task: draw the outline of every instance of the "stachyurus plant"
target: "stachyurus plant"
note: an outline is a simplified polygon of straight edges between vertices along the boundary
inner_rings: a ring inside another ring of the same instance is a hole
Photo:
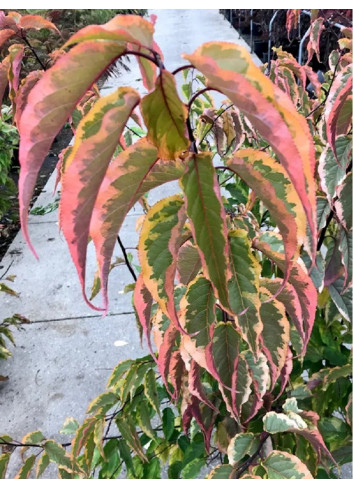
[[[204,465],[219,456],[220,464],[210,472],[209,478],[336,478],[332,469],[349,460],[351,420],[350,350],[351,284],[351,93],[351,53],[346,47],[331,54],[331,70],[321,86],[309,66],[300,66],[292,56],[278,48],[268,76],[255,66],[248,51],[232,43],[208,42],[184,57],[188,63],[171,73],[165,68],[162,52],[153,39],[153,23],[136,16],[117,16],[105,25],[85,27],[69,39],[55,63],[28,92],[22,91],[22,109],[19,119],[21,175],[19,184],[22,231],[34,254],[27,227],[28,208],[40,167],[62,125],[76,114],[75,142],[62,153],[59,167],[61,184],[60,227],[65,237],[80,280],[84,299],[92,308],[108,312],[107,286],[114,250],[125,215],[139,201],[147,211],[141,227],[138,249],[141,271],[135,283],[133,300],[139,327],[150,348],[151,356],[119,364],[111,375],[106,391],[92,402],[83,425],[68,417],[63,433],[75,433],[72,443],[61,445],[36,431],[17,443],[5,434],[1,443],[34,452],[25,459],[17,477],[28,477],[37,462],[36,473],[39,477],[51,460],[58,465],[60,478],[95,477],[116,478],[124,465],[129,478],[160,478],[161,463],[169,463],[168,475],[172,478],[195,478]],[[142,97],[132,88],[122,86],[108,96],[91,98],[91,88],[100,76],[119,56],[136,55],[148,94]],[[94,306],[86,294],[86,253],[90,238],[94,244],[99,268],[94,287],[102,291],[103,307]],[[150,190],[177,179],[181,192],[162,199],[150,208],[144,197]],[[181,101],[174,76],[182,70],[185,79],[181,89],[188,102]],[[210,94],[216,90],[228,99],[217,109]],[[5,452],[0,458],[0,473],[4,476],[11,452]],[[305,89],[308,80],[315,83],[315,98],[310,98]],[[114,420],[120,434],[108,435]],[[132,130],[128,123],[131,118],[138,127]],[[202,88],[193,92],[196,81]],[[162,424],[154,426],[158,415]],[[163,408],[167,401],[175,406]]]

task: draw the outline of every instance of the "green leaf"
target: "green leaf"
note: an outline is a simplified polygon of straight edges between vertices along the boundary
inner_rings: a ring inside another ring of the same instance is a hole
[[[212,470],[208,475],[207,478],[210,479],[229,479],[233,478],[231,476],[234,469],[233,469],[232,465],[226,464],[222,465],[219,465]]]
[[[127,443],[134,452],[139,456],[142,461],[148,461],[142,449],[140,441],[136,431],[136,428],[134,424],[132,419],[130,418],[117,418],[116,421],[117,426],[122,436]]]
[[[9,287],[5,284],[4,283],[0,283],[0,292],[3,292],[16,297],[19,297],[19,294],[15,291]]]
[[[133,360],[128,359],[128,360],[121,361],[114,369],[109,379],[107,384],[107,388],[111,388],[112,387],[119,381],[120,381],[123,376],[129,369],[132,365],[133,364]]]
[[[229,232],[230,254],[230,267],[232,272],[232,276],[228,283],[229,291],[229,298],[232,309],[238,316],[237,321],[242,333],[243,337],[247,342],[254,353],[257,353],[259,341],[259,336],[262,330],[262,325],[259,312],[260,308],[259,285],[259,278],[261,270],[261,266],[252,254],[251,249],[251,245],[246,231],[239,229]]]
[[[267,472],[269,479],[314,479],[305,464],[301,462],[299,458],[286,452],[282,452],[277,450],[273,450],[269,456],[264,460],[263,465]]]
[[[232,438],[228,447],[227,453],[230,465],[233,465],[243,459],[247,455],[252,456],[255,452],[258,445],[258,441],[253,433],[241,433]]]
[[[42,445],[49,458],[51,462],[53,462],[58,465],[58,467],[63,469],[71,473],[75,471],[81,472],[77,464],[70,456],[65,450],[64,447],[53,440],[48,440]]]
[[[27,458],[24,464],[19,471],[15,477],[15,479],[28,479],[29,476],[34,466],[36,459],[36,455],[31,455],[31,456]]]
[[[8,453],[2,453],[4,454],[0,455],[0,479],[5,479],[7,467],[10,459],[11,453],[7,452]]]
[[[195,459],[185,465],[181,472],[181,478],[184,479],[192,479],[196,478],[199,474],[201,469],[206,463],[205,459]]]
[[[230,276],[228,257],[227,229],[224,210],[222,204],[216,174],[212,162],[211,155],[207,153],[193,155],[188,164],[188,169],[180,180],[180,184],[186,196],[187,212],[195,241],[199,252],[205,277],[210,281],[221,304],[226,310],[231,311],[229,301],[227,283]]]
[[[216,300],[214,296],[212,285],[204,276],[197,276],[193,281],[189,283],[186,293],[180,302],[180,321],[183,327],[188,333],[193,335],[196,334],[196,346],[206,346],[210,341],[210,329],[214,323],[216,318],[215,313],[215,306]]]
[[[154,439],[156,438],[156,434],[152,427],[149,412],[149,407],[147,401],[141,400],[137,406],[136,413],[136,418],[139,425],[142,430],[149,438]]]
[[[101,464],[101,469],[99,473],[99,478],[105,479],[109,479],[113,477],[113,475],[116,479],[119,473],[117,469],[119,467],[120,461],[119,453],[118,448],[118,444],[117,440],[109,440],[104,446],[103,451],[104,449],[104,458],[107,462]]]
[[[317,225],[318,231],[325,227],[328,215],[329,215],[330,211],[330,206],[328,200],[324,197],[318,196],[317,199]]]
[[[342,443],[346,438],[350,436],[351,432],[350,428],[343,420],[333,416],[329,418],[323,418],[319,420],[318,425],[320,431],[326,443],[328,443],[331,450],[334,450],[342,445]]]
[[[335,156],[328,144],[325,149],[321,154],[318,168],[318,172],[320,177],[320,185],[328,197],[330,203],[336,195],[336,189],[344,180],[346,173],[346,168],[352,149],[351,147],[352,143],[350,138],[343,136],[336,139],[336,148],[339,165]]]
[[[225,384],[230,390],[232,387],[232,376],[233,378],[235,360],[238,358],[241,339],[239,334],[234,327],[232,323],[228,322],[227,323],[221,322],[216,325],[212,341],[212,351],[213,361],[218,373],[218,375],[224,385]]]
[[[79,424],[77,420],[76,419],[72,417],[68,417],[65,421],[63,426],[59,432],[59,433],[66,434],[71,434],[75,433],[78,428],[79,428]]]
[[[344,277],[341,277],[328,287],[331,297],[338,310],[347,321],[351,322],[352,314],[352,287],[348,288],[349,289],[344,290]]]
[[[48,454],[44,452],[43,454],[38,461],[37,467],[36,470],[36,478],[39,479],[49,465],[50,461]]]
[[[352,172],[349,172],[346,177],[342,184],[337,188],[337,196],[338,198],[335,204],[337,215],[342,225],[348,230],[352,230]]]
[[[162,427],[164,435],[166,440],[170,439],[174,431],[174,424],[175,416],[172,409],[168,407],[163,410],[162,417]]]
[[[87,414],[91,414],[99,410],[103,410],[101,412],[105,413],[113,406],[117,403],[119,399],[117,397],[113,392],[104,392],[94,399],[89,405],[87,409]]]
[[[156,81],[155,90],[144,97],[141,102],[141,112],[145,123],[148,130],[147,137],[158,149],[158,155],[163,160],[174,160],[188,150],[189,142],[186,125],[187,113],[187,109],[178,96],[175,79],[173,75],[164,69]]]
[[[124,440],[117,440],[117,443],[120,455],[122,460],[125,462],[127,470],[132,472],[134,475],[134,468],[131,455],[130,450],[127,444]]]
[[[149,462],[148,463],[143,465],[143,470],[144,470],[143,474],[143,478],[146,479],[161,479],[161,468],[160,461],[158,458],[154,458]]]
[[[160,403],[157,389],[157,385],[154,370],[150,369],[145,375],[144,381],[144,385],[145,395],[147,399],[155,411],[160,417]]]

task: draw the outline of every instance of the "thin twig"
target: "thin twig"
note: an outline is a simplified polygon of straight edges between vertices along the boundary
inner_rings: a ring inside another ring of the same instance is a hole
[[[213,128],[215,124],[215,123],[223,114],[225,112],[234,106],[234,104],[231,104],[226,107],[226,108],[221,111],[213,121],[211,126],[208,131],[207,131],[203,137],[200,142],[200,146],[204,140],[209,133]]]
[[[27,45],[31,50],[36,59],[44,71],[46,71],[47,68],[46,67],[40,59],[35,50],[28,40],[26,36],[22,36],[22,38]]]
[[[188,69],[194,68],[194,66],[190,64],[189,65],[185,65],[178,68],[171,73],[174,75],[175,75],[181,71]]]
[[[264,444],[270,435],[268,432],[263,432],[261,435],[259,446],[258,448],[253,455],[246,460],[236,472],[234,477],[235,479],[239,479],[240,477],[248,468],[260,454]]]
[[[157,60],[156,62],[156,59],[144,53],[137,51],[131,50],[129,50],[123,53],[125,55],[130,55],[128,54],[134,55],[145,58],[153,63],[158,67],[159,67],[159,64]]]
[[[125,262],[130,272],[133,277],[135,282],[137,281],[137,278],[135,273],[130,263],[127,255],[126,250],[119,236],[118,237],[117,239],[125,260]]]
[[[313,113],[323,105],[325,104],[327,100],[329,95],[334,81],[336,77],[338,66],[340,60],[342,55],[341,51],[340,54],[340,55],[334,70],[331,82],[330,81],[330,85],[326,93],[326,95],[323,101],[310,112],[306,117],[306,118],[310,117]]]
[[[2,280],[5,276],[11,267],[14,262],[14,260],[12,260],[10,264],[2,275],[1,274],[0,280]]]

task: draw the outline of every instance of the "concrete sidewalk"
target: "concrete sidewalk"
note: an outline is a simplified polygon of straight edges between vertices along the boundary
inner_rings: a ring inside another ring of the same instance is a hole
[[[24,330],[14,333],[17,346],[13,351],[13,358],[1,363],[0,375],[9,375],[9,380],[0,384],[0,433],[7,433],[19,440],[26,433],[40,428],[46,436],[58,438],[58,432],[67,416],[72,416],[82,421],[89,402],[104,389],[112,368],[121,360],[143,356],[147,351],[146,347],[141,348],[131,302],[131,294],[122,294],[124,286],[133,281],[126,267],[115,268],[110,276],[110,314],[104,319],[84,303],[76,273],[64,237],[58,233],[57,211],[43,216],[30,216],[29,229],[33,244],[40,258],[38,263],[24,242],[21,232],[16,237],[1,264],[0,277],[8,267],[7,275],[16,275],[16,281],[11,285],[19,294],[19,298],[0,294],[0,320],[19,312],[32,322],[24,326]],[[181,57],[181,53],[192,53],[201,43],[213,40],[234,42],[248,47],[245,43],[216,10],[151,10],[157,17],[155,38],[164,53],[166,68],[171,71],[186,62]],[[130,72],[123,72],[119,78],[109,78],[101,93],[107,93],[119,86],[132,86],[144,94],[139,70],[135,61],[131,59]],[[136,205],[125,221],[120,236],[125,246],[131,248],[136,247],[138,236],[135,230],[135,222],[142,210]],[[54,173],[34,206],[44,206],[54,201],[52,193],[55,178]],[[150,203],[180,191],[176,183],[166,185],[150,194]],[[93,278],[96,260],[91,246],[88,255],[87,273],[88,281]],[[259,58],[253,57],[256,63],[261,64]],[[122,255],[118,247],[115,255]]]

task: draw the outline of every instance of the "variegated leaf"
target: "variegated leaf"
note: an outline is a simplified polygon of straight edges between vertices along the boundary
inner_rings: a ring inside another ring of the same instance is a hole
[[[180,321],[183,327],[190,335],[195,336],[196,342],[196,346],[206,346],[211,340],[210,329],[214,327],[214,323],[216,318],[215,313],[215,305],[216,301],[211,283],[204,276],[198,276],[189,284],[185,296],[181,299],[180,306]]]
[[[325,106],[326,131],[327,135],[327,140],[338,162],[338,157],[336,145],[337,122],[341,111],[345,104],[346,100],[350,95],[352,91],[352,77],[351,64],[337,75],[332,84]]]
[[[234,465],[234,464],[239,462],[247,455],[252,456],[255,452],[258,446],[258,441],[253,433],[239,433],[233,438],[232,438],[228,447],[227,453],[230,464]]]
[[[261,337],[262,347],[270,365],[272,382],[272,390],[285,364],[290,336],[289,337],[290,326],[286,316],[284,306],[277,300],[273,300],[270,302],[263,302],[260,309],[260,315],[263,325],[263,329]],[[267,301],[270,296],[266,291],[266,289],[261,289],[263,300]]]
[[[285,287],[277,296],[277,300],[283,304],[285,308],[287,313],[295,326],[299,334],[304,341],[304,337],[303,316],[300,302],[296,291],[293,285],[288,282]],[[278,278],[270,279],[263,278],[265,279],[261,279],[261,286],[265,288],[273,295],[274,295],[281,285],[282,280]]]
[[[317,302],[317,291],[311,279],[308,275],[303,266],[298,263],[292,265],[289,281],[294,287],[298,296],[301,306],[304,324],[304,332],[305,336],[304,349],[302,355],[306,351],[306,347],[309,340],[314,322]],[[253,244],[258,249],[264,253],[269,258],[283,271],[285,268],[285,256],[283,253],[276,251],[276,240],[274,239],[272,243],[267,240],[265,242],[265,234],[260,239],[256,239]],[[271,237],[275,238],[275,235],[270,233],[266,233]]]
[[[320,178],[320,183],[321,187],[326,194],[330,203],[331,203],[333,198],[336,197],[337,187],[341,184],[345,177],[347,166],[352,154],[352,143],[351,138],[342,136],[336,139],[336,150],[337,160],[331,148],[328,145],[321,154],[319,162],[318,171]]]
[[[163,69],[156,82],[154,91],[145,96],[141,102],[141,112],[148,131],[147,137],[158,149],[158,156],[164,160],[174,160],[188,150],[189,144],[186,127],[187,109],[178,96],[174,75]]]
[[[189,218],[195,242],[198,248],[205,276],[213,285],[215,293],[221,304],[226,310],[230,311],[227,283],[230,277],[228,258],[227,230],[225,216],[216,175],[212,162],[211,155],[207,153],[193,155],[188,164],[188,169],[181,179],[180,183],[185,194],[186,198],[187,213]]]
[[[133,109],[139,101],[138,93],[130,88],[120,88],[108,96],[100,98],[90,111],[81,121],[77,129],[74,145],[65,163],[65,169],[62,179],[62,194],[60,204],[60,226],[69,246],[70,252],[78,273],[84,298],[91,307],[96,308],[87,299],[85,291],[85,280],[86,254],[89,235],[89,228],[94,205],[101,184],[126,123]]]
[[[297,193],[284,168],[267,154],[257,150],[247,149],[236,152],[228,162],[228,166],[244,180],[254,191],[257,197],[261,199],[270,212],[278,227],[283,237],[286,259],[283,286],[288,279],[292,263],[299,255],[299,247],[304,241],[306,234],[306,221],[303,208]]]
[[[13,108],[13,113],[16,114],[16,97],[20,80],[20,74],[22,59],[24,55],[24,46],[20,44],[14,44],[9,47],[10,64],[8,72],[9,88],[9,97],[11,101]]]
[[[324,18],[320,17],[313,21],[310,27],[310,34],[309,41],[307,47],[308,54],[307,65],[311,60],[315,52],[318,61],[320,62],[320,40],[322,32],[325,28],[324,23]]]
[[[258,352],[259,339],[262,329],[262,325],[259,313],[260,305],[259,290],[259,279],[261,268],[258,262],[252,254],[250,243],[247,232],[241,229],[237,229],[230,232],[228,236],[230,248],[230,265],[232,276],[228,283],[229,291],[229,298],[232,309],[237,316],[237,322],[242,332],[243,337],[255,354]]]
[[[61,56],[58,60],[42,77],[28,95],[28,101],[23,111],[20,122],[20,140],[19,157],[21,166],[19,186],[20,212],[22,231],[31,249],[35,253],[33,247],[30,243],[27,226],[27,212],[35,185],[38,173],[55,137],[69,117],[78,102],[87,90],[101,74],[110,63],[122,55],[125,49],[122,45],[112,42],[99,43],[93,42],[86,42],[72,48],[69,52]],[[74,84],[70,83],[73,79],[78,81]],[[21,126],[22,119],[27,122]]]
[[[243,48],[234,44],[223,42],[210,42],[202,45],[191,55],[184,55],[193,65],[207,77],[208,85],[222,92],[238,107],[273,148],[287,172],[302,202],[313,238],[316,243],[316,209],[314,172],[315,168],[314,148],[308,125],[304,117],[297,112],[296,108],[285,94],[269,80],[253,62],[250,54]],[[316,252],[313,246],[312,255]]]
[[[187,285],[196,277],[199,272],[201,268],[201,260],[196,247],[192,244],[190,242],[186,242],[181,248],[178,256],[178,260],[177,269],[180,281],[182,284]]]
[[[150,184],[147,188],[151,188],[160,184],[159,180],[154,178],[153,172],[158,170],[160,164],[157,160],[157,150],[146,139],[142,138],[117,156],[110,164],[100,186],[98,195],[95,201],[89,231],[95,245],[103,296],[104,308],[108,308],[107,286],[111,260],[119,231],[126,215],[132,207],[146,191],[146,185],[145,179],[150,179]],[[179,177],[177,172],[174,178]],[[169,174],[164,181],[170,178]]]
[[[94,25],[85,27],[73,35],[66,43],[64,47],[87,41],[110,41],[119,41],[116,43],[125,43],[129,42],[138,46],[149,48],[153,48],[153,37],[154,29],[153,24],[141,17],[134,15],[118,15],[103,25]]]
[[[150,293],[144,284],[142,274],[140,274],[136,282],[134,291],[133,300],[134,307],[137,318],[140,325],[145,336],[148,347],[153,358],[155,358],[151,342],[150,333],[150,326],[151,312],[153,301],[152,297]]]
[[[6,89],[8,85],[8,72],[10,64],[10,55],[9,55],[3,59],[0,63],[0,104],[2,104],[3,97]]]
[[[18,130],[20,131],[20,121],[22,113],[27,103],[29,93],[43,75],[44,72],[37,70],[38,71],[33,71],[27,75],[27,76],[21,83],[16,95],[16,108],[15,119]]]
[[[154,299],[159,305],[164,314],[168,317],[177,329],[182,330],[175,308],[174,297],[174,283],[176,271],[176,259],[182,240],[182,232],[186,218],[185,208],[183,199],[176,195],[174,196],[165,198],[153,206],[148,212],[143,224],[140,236],[138,249],[140,261],[142,269],[141,273],[145,284]]]
[[[304,463],[297,457],[289,453],[276,450],[273,450],[267,458],[263,461],[263,465],[266,470],[269,479],[313,479],[313,477]]]
[[[344,227],[347,231],[351,230],[353,225],[352,220],[352,172],[349,172],[344,180],[341,184],[337,189],[337,195],[338,199],[335,203],[335,207],[337,214],[339,220]]]

